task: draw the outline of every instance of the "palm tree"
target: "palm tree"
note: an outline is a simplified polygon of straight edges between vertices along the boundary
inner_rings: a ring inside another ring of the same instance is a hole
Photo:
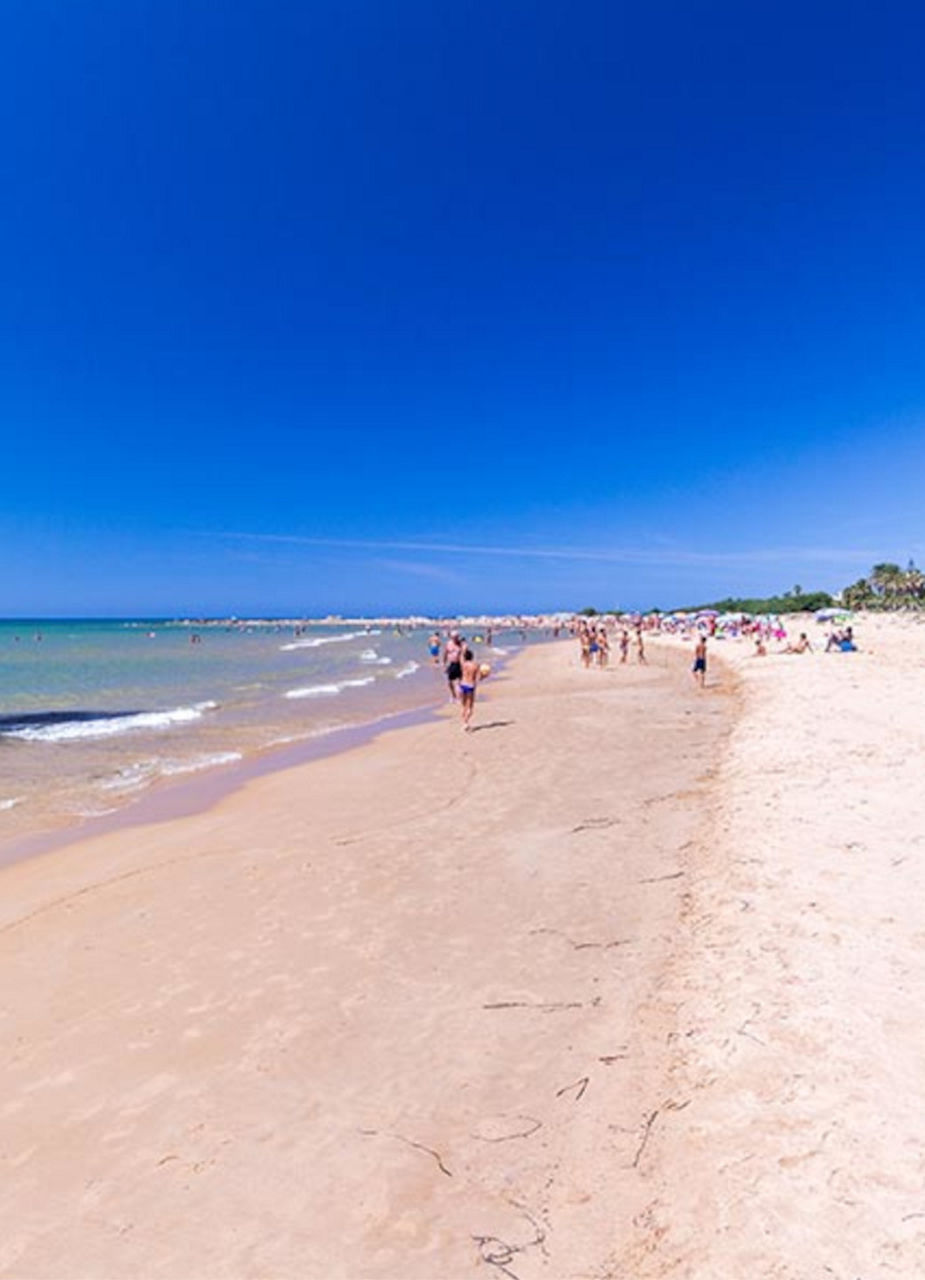
[[[903,572],[898,564],[887,562],[874,565],[869,578],[870,583],[876,595],[880,597],[888,607],[902,594],[903,582]]]

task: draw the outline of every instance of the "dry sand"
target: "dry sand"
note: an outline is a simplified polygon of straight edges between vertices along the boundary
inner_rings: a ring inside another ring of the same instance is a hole
[[[658,1114],[643,1170],[652,1194],[641,1221],[647,1234],[622,1256],[621,1276],[708,1280],[925,1278],[925,861],[925,627],[911,620],[867,618],[856,628],[864,652],[752,658],[750,645],[713,645],[738,672],[744,704],[711,801],[714,841],[701,851],[686,887],[683,934],[661,996],[675,1018],[668,1097],[684,1110]]]
[[[276,1277],[341,1280],[463,1280],[468,1276],[604,1280],[925,1277],[923,960],[921,755],[925,629],[886,623],[859,628],[865,654],[752,659],[732,645],[704,694],[694,689],[679,645],[653,644],[650,667],[581,672],[571,645],[532,650],[484,692],[477,733],[465,737],[451,719],[396,732],[349,753],[255,780],[206,812],[75,844],[0,872],[0,1008],[7,1059],[0,1115],[0,1275],[21,1278]]]

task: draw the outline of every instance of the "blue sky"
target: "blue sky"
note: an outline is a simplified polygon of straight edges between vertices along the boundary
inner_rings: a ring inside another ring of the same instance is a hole
[[[925,430],[925,85],[921,72],[925,19],[914,4],[557,3],[329,2],[205,4],[197,0],[9,0],[0,19],[0,145],[4,198],[0,205],[0,410],[7,465],[0,474],[0,612],[8,615],[340,612],[667,605],[802,586],[838,588],[878,560],[921,556]]]

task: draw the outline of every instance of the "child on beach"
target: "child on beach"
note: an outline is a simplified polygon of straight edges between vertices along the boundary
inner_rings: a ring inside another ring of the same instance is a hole
[[[705,687],[707,656],[707,641],[705,636],[701,634],[697,641],[692,669],[693,678],[699,683],[701,688]]]
[[[463,729],[468,732],[471,728],[471,722],[474,706],[476,687],[481,677],[481,669],[479,663],[475,661],[472,650],[467,648],[463,652],[461,667],[461,677],[459,685]]]

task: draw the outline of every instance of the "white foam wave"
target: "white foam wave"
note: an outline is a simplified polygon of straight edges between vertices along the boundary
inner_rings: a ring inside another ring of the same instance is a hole
[[[99,789],[105,791],[132,791],[145,787],[158,777],[177,776],[236,762],[243,758],[242,753],[234,751],[198,755],[185,760],[175,759],[160,759],[141,761],[120,770],[116,775],[100,784]]]
[[[392,665],[392,659],[388,657],[380,657],[375,649],[366,649],[360,653],[360,661],[366,664],[375,665]]]
[[[498,646],[492,646],[492,652],[499,655],[504,655],[508,654],[509,650],[505,648]]]
[[[361,679],[347,680],[336,683],[314,685],[287,691],[284,696],[289,699],[295,699],[336,695],[348,688],[361,687],[374,683],[376,677],[370,676]]]
[[[204,702],[188,707],[181,707],[161,712],[144,712],[103,718],[68,722],[12,731],[7,736],[27,741],[42,742],[64,742],[116,736],[128,732],[139,730],[157,730],[180,724],[192,722],[201,718],[205,711],[212,710],[219,705],[214,702]]]
[[[340,643],[363,638],[368,635],[376,635],[381,634],[379,630],[343,633],[330,636],[312,637],[307,639],[294,641],[280,646],[280,651],[287,652],[302,649],[311,649],[334,643]]]
[[[412,674],[419,669],[419,664],[412,660],[407,663],[403,668],[396,672],[396,679],[403,679]]]
[[[22,797],[15,797],[2,800],[0,800],[0,811],[6,811],[13,808],[21,802]]]

